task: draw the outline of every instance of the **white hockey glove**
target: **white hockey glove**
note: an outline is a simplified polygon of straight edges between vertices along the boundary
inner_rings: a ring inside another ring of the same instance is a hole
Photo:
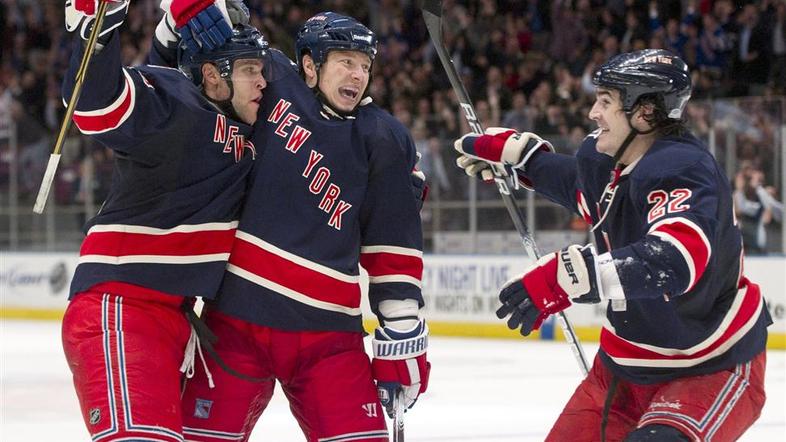
[[[104,1],[109,3],[107,10],[99,36],[99,43],[104,44],[108,41],[111,32],[122,24],[125,18],[129,5],[129,0],[66,0],[65,5],[65,24],[67,32],[78,32],[82,39],[88,40],[95,20],[95,13],[98,1]]]
[[[406,410],[412,407],[421,393],[427,390],[430,368],[430,364],[427,360],[428,328],[424,320],[419,318],[417,301],[409,299],[404,301],[394,300],[382,301],[379,306],[381,326],[376,329],[372,341],[373,350],[372,373],[377,385],[379,397],[389,416],[393,417],[394,398],[402,392]],[[392,319],[388,315],[395,315]]]
[[[504,170],[506,166],[523,169],[533,154],[539,150],[545,150],[554,152],[554,148],[549,142],[544,140],[537,135],[529,132],[519,133],[512,129],[492,127],[485,130],[483,135],[472,133],[466,134],[454,142],[454,147],[461,155],[456,161],[458,166],[471,176],[477,176],[492,165],[501,166],[500,170]],[[488,180],[488,175],[484,173],[483,178]]]
[[[573,245],[540,258],[535,265],[527,269],[524,273],[509,280],[501,290],[499,296],[502,306],[495,312],[498,318],[503,319],[510,315],[507,321],[508,328],[515,330],[519,328],[522,335],[527,336],[534,330],[539,329],[542,323],[549,315],[557,313],[569,307],[573,302],[582,303],[596,303],[606,299],[603,289],[597,255],[592,245],[585,246]]]

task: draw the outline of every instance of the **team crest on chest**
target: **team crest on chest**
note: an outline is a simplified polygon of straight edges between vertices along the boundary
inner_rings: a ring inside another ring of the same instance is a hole
[[[326,156],[314,149],[309,149],[306,166],[300,175],[306,179],[308,191],[314,195],[321,195],[320,201],[317,205],[319,209],[328,214],[328,225],[339,231],[342,227],[342,218],[345,213],[352,208],[352,204],[339,198],[342,190],[340,186],[331,180],[332,170],[326,165],[319,165]],[[300,150],[313,132],[296,123],[302,118],[297,114],[290,111],[291,103],[281,98],[267,118],[267,122],[275,126],[274,134],[286,140],[283,146],[286,151],[294,155],[305,155],[306,150]]]
[[[246,149],[250,151],[253,160],[256,158],[256,150],[254,144],[243,135],[239,133],[239,127],[228,123],[225,115],[217,114],[213,140],[215,142],[223,145],[222,153],[230,153],[234,154],[235,162],[239,162],[242,159]]]

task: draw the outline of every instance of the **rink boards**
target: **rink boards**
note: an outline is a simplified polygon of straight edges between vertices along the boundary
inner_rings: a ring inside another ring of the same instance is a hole
[[[526,257],[515,256],[443,255],[425,255],[424,260],[423,291],[426,304],[425,311],[433,335],[509,338],[521,338],[518,334],[507,329],[494,313],[498,305],[497,296],[498,288],[514,275],[521,272],[529,262]],[[0,317],[60,320],[65,307],[70,279],[79,257],[71,253],[16,253],[0,252]],[[768,348],[786,349],[786,257],[750,257],[745,259],[745,274],[753,281],[760,285],[765,296],[769,310],[775,322],[769,329]],[[584,341],[597,341],[605,310],[603,306],[576,305],[567,310],[567,314],[579,338]],[[550,322],[539,332],[533,334],[527,339],[563,339],[559,327]],[[363,308],[367,331],[377,325],[366,304]]]

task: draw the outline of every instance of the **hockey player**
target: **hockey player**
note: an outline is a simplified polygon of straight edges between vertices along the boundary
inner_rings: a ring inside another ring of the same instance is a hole
[[[248,141],[266,83],[261,74],[267,44],[254,28],[236,28],[229,42],[214,51],[188,55],[191,62],[202,60],[199,87],[175,70],[150,66],[122,68],[120,60],[120,37],[115,29],[123,22],[129,1],[110,4],[99,43],[103,46],[91,62],[73,120],[79,129],[113,150],[116,159],[111,190],[98,215],[88,222],[62,327],[63,348],[71,370],[84,421],[94,441],[127,440],[183,441],[180,399],[180,373],[193,363],[194,355],[185,351],[193,332],[180,306],[191,303],[196,295],[211,299],[218,290],[235,236],[241,202],[254,154],[254,146]],[[68,1],[66,13],[68,28],[78,30],[74,52],[62,91],[67,101],[94,18]]]
[[[387,441],[387,432],[377,386],[386,408],[398,394],[409,408],[427,387],[429,366],[426,361],[427,327],[421,315],[422,234],[419,215],[420,189],[414,198],[411,173],[417,157],[414,145],[404,126],[374,104],[365,95],[376,50],[376,35],[352,18],[329,12],[311,17],[299,31],[297,43],[298,63],[303,79],[281,52],[272,51],[276,79],[268,84],[253,139],[265,152],[255,164],[237,236],[219,298],[206,306],[203,316],[217,338],[216,351],[227,364],[247,376],[270,379],[265,382],[251,382],[219,370],[211,359],[207,363],[216,386],[212,390],[201,369],[187,384],[184,396],[184,433],[193,441],[248,440],[251,430],[269,402],[277,379],[290,402],[290,407],[308,441]],[[381,324],[375,333],[373,364],[364,351],[359,263],[369,272],[369,301]]]
[[[596,100],[588,116],[599,128],[586,137],[575,157],[554,153],[549,144],[534,134],[494,128],[481,135],[466,135],[454,143],[461,156],[457,163],[473,176],[492,164],[512,166],[522,181],[549,199],[578,213],[591,225],[597,247],[573,245],[545,257],[501,289],[498,316],[525,335],[538,328],[548,316],[568,308],[572,302],[593,303],[608,301],[607,320],[601,331],[600,349],[590,372],[576,390],[546,439],[550,441],[673,441],[736,440],[758,417],[765,400],[764,386],[766,327],[772,323],[757,285],[743,276],[741,233],[735,224],[729,181],[704,145],[688,132],[680,118],[691,91],[690,75],[684,61],[665,50],[645,50],[614,56],[595,73]]]

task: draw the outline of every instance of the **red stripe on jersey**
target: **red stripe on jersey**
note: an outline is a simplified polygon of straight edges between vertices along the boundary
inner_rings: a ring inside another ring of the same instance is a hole
[[[710,247],[699,227],[687,220],[672,218],[655,224],[650,232],[660,232],[664,233],[678,242],[681,247],[676,244],[690,269],[690,273],[692,277],[685,291],[689,291],[700,279],[708,265],[711,252]]]
[[[641,366],[671,366],[667,363],[647,363],[646,360],[665,361],[690,361],[695,360],[695,365],[721,354],[745,335],[748,329],[755,323],[762,308],[762,299],[758,285],[750,283],[746,280],[746,287],[739,290],[737,296],[743,298],[735,301],[727,315],[718,328],[726,327],[718,337],[713,333],[704,341],[693,346],[693,351],[684,349],[660,348],[660,352],[638,345],[634,342],[624,340],[605,327],[601,331],[601,347],[611,358],[636,359],[642,360],[642,364],[633,364]],[[627,362],[619,365],[632,365]]]
[[[316,300],[352,308],[358,308],[360,304],[361,291],[358,283],[342,281],[318,270],[294,262],[269,250],[264,249],[238,237],[231,252],[229,263],[272,282]]]
[[[360,258],[360,263],[363,268],[367,270],[368,274],[373,277],[395,275],[405,275],[421,281],[423,270],[422,257],[388,252],[373,252],[371,253],[361,253]]]
[[[585,222],[591,226],[593,224],[590,212],[585,198],[581,191],[577,190],[576,195],[577,205],[579,214],[581,215]]]
[[[104,132],[118,127],[122,122],[126,120],[133,110],[135,102],[135,95],[132,82],[128,75],[124,70],[125,78],[125,82],[123,90],[120,95],[112,104],[105,108],[91,111],[75,111],[72,118],[74,122],[81,132],[90,134]]]
[[[117,257],[136,255],[182,256],[204,255],[228,253],[232,250],[236,228],[221,230],[212,230],[189,232],[176,232],[160,235],[140,233],[116,232],[95,232],[89,233],[83,242],[80,252],[80,256],[89,255],[97,255]]]

